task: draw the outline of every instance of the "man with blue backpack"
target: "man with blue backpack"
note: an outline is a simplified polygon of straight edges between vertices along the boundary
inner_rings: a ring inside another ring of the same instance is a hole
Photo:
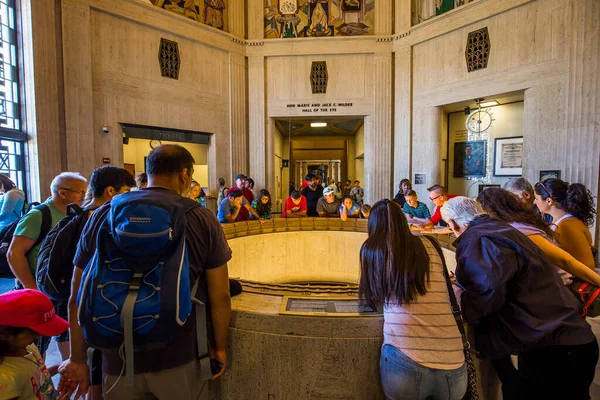
[[[85,227],[75,254],[69,315],[71,340],[71,357],[61,365],[59,389],[63,395],[69,396],[77,390],[77,395],[86,393],[89,385],[89,371],[86,361],[87,346],[103,351],[104,399],[156,398],[161,399],[197,399],[207,395],[207,379],[219,377],[224,371],[227,363],[226,343],[231,309],[227,263],[231,257],[231,252],[220,224],[212,213],[192,200],[185,198],[191,187],[194,160],[189,151],[178,145],[162,145],[153,150],[147,158],[148,188],[118,196],[95,211]],[[207,330],[206,311],[212,324]]]

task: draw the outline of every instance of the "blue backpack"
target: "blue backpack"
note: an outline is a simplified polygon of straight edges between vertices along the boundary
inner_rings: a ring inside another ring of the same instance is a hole
[[[95,252],[84,270],[77,300],[78,316],[86,342],[92,347],[105,351],[122,353],[124,347],[127,383],[132,385],[134,374],[133,351],[148,351],[165,346],[186,321],[192,310],[192,304],[196,303],[196,330],[201,368],[204,378],[210,377],[210,364],[208,354],[205,304],[195,299],[199,284],[191,286],[185,236],[186,228],[186,212],[201,204],[171,193],[155,190],[141,190],[123,194],[114,198],[98,233]]]

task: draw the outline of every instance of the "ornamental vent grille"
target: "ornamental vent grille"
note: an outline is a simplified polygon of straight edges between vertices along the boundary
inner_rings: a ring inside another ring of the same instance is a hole
[[[486,27],[479,30],[469,33],[465,53],[468,72],[474,71],[487,68],[490,51],[491,46],[487,27]]]
[[[178,43],[176,42],[161,38],[159,51],[158,55],[161,73],[161,76],[174,79],[178,79],[180,64],[180,60],[178,48]]]
[[[327,88],[328,76],[327,70],[326,61],[313,61],[312,64],[310,80],[311,80],[312,94],[320,93],[326,93]]]

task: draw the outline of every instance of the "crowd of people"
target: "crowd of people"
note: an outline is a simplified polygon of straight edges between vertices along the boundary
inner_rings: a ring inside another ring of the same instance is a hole
[[[0,295],[0,398],[51,398],[86,394],[91,399],[168,398],[191,399],[207,392],[206,378],[218,378],[227,368],[227,334],[231,309],[232,282],[228,279],[227,264],[232,255],[221,224],[254,219],[262,222],[271,218],[273,201],[268,189],[255,189],[253,179],[237,174],[234,187],[226,188],[224,178],[217,179],[217,216],[205,207],[208,196],[192,178],[194,161],[189,151],[175,144],[155,147],[147,158],[146,173],[135,178],[123,168],[107,166],[96,169],[88,180],[78,173],[61,173],[51,182],[51,197],[22,216],[26,195],[9,179],[0,175],[0,188],[5,192],[0,211],[0,240],[7,243],[6,260],[16,280],[15,290]],[[506,399],[556,398],[588,399],[598,360],[597,332],[590,327],[593,321],[574,288],[583,283],[600,288],[590,227],[595,222],[595,201],[586,186],[550,178],[532,185],[523,178],[512,178],[501,188],[487,188],[474,199],[450,194],[442,184],[428,187],[429,199],[436,207],[432,214],[405,178],[394,198],[377,201],[372,207],[365,203],[360,181],[329,182],[323,187],[319,177],[308,173],[299,191],[292,185],[282,208],[282,218],[368,218],[368,236],[360,250],[359,298],[384,311],[384,339],[379,365],[383,389],[388,398],[460,399],[473,388],[471,361],[473,354],[492,365]],[[150,299],[156,290],[145,264],[166,266],[172,262],[186,272],[162,283],[158,306],[166,313],[184,312],[176,316],[178,323],[128,336],[141,316],[133,317],[143,307],[129,297],[144,292]],[[435,239],[412,231],[442,225],[454,233],[457,265],[454,274],[447,271],[444,256]],[[204,358],[195,332],[200,316],[194,295],[210,308],[211,356]],[[135,265],[112,299],[105,291],[121,268],[102,268],[106,265]],[[61,265],[62,279],[49,286],[55,247],[70,261]],[[185,287],[193,294],[186,304],[168,298],[169,282]],[[63,361],[58,365],[45,365],[44,358],[53,336]],[[132,322],[123,324],[122,336],[115,340],[109,318]],[[467,351],[463,319],[475,340]],[[152,347],[157,331],[170,339],[165,343]],[[50,376],[59,373],[61,382],[55,389]],[[104,317],[103,298],[113,306]],[[161,223],[159,232],[150,231],[156,220]],[[94,349],[88,348],[89,342],[102,344]],[[209,366],[197,361],[212,358]]]

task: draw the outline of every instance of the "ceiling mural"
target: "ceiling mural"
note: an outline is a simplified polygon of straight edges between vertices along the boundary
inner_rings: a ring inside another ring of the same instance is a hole
[[[326,36],[351,36],[374,35],[374,16],[375,0],[265,0],[264,38],[273,38],[319,37]]]
[[[218,29],[228,31],[227,22],[227,0],[151,0],[151,3],[156,6],[208,25]]]

